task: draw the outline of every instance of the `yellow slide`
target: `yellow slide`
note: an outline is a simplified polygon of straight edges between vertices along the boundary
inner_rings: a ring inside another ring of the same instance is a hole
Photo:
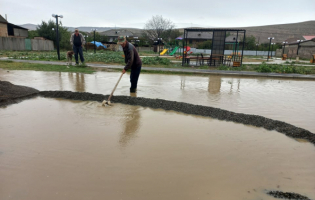
[[[160,55],[164,55],[168,50],[169,49],[164,49],[160,54]]]

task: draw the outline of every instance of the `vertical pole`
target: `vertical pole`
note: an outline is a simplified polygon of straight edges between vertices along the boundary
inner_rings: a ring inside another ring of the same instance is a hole
[[[56,32],[57,30],[57,48],[58,60],[60,60],[60,56],[59,45],[59,36],[58,21],[58,16],[56,16],[56,23],[57,27],[56,25],[57,29]]]
[[[257,55],[258,44],[256,44],[256,57]]]
[[[238,49],[238,30],[237,32],[236,42],[235,49],[235,55],[236,53],[236,49]],[[236,57],[234,54],[233,58],[234,56],[234,62]],[[244,42],[245,42],[245,41],[244,40]]]
[[[269,55],[271,43],[272,38],[270,37],[269,47],[268,54],[267,61],[269,61]]]
[[[297,57],[298,55],[300,43],[300,40],[297,47]]]
[[[96,47],[95,34],[95,29],[94,31],[94,53],[96,53]]]
[[[284,53],[285,48],[285,44],[287,43],[284,43],[283,47],[282,58]]]
[[[186,36],[186,31],[184,28],[184,37],[182,41],[182,66],[184,66],[184,43]]]
[[[245,40],[246,36],[245,38],[246,32],[246,30],[244,30],[244,34],[243,43],[242,50],[241,61],[241,66],[242,64],[243,56],[244,48]]]
[[[87,36],[86,35],[85,40],[86,44],[85,42],[86,53],[87,51]]]

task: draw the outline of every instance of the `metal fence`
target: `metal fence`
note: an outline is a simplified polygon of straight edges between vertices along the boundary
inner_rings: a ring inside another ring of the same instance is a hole
[[[21,51],[26,50],[43,51],[47,51],[54,50],[54,46],[53,41],[49,40],[40,40],[20,38],[12,37],[0,37],[0,50],[6,50]]]
[[[257,53],[256,55],[256,51],[250,50],[244,50],[244,55],[247,56],[266,56],[268,55],[268,51],[257,51]],[[201,49],[191,48],[190,52],[196,53],[211,54],[211,49]],[[233,50],[225,50],[224,53],[225,55],[229,55],[233,53]],[[176,53],[178,53],[182,52],[182,48],[179,48]],[[274,51],[270,51],[270,55],[272,54],[274,56],[276,52]],[[240,51],[239,51],[240,53],[242,52]]]

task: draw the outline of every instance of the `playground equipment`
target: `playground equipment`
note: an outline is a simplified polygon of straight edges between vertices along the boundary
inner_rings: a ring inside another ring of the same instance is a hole
[[[172,56],[176,53],[179,47],[177,46],[175,46],[175,47],[171,53],[168,55]]]
[[[168,50],[169,49],[164,49],[160,54],[160,55],[164,55]]]

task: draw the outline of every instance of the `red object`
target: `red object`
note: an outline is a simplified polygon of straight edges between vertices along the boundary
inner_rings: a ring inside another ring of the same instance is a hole
[[[191,48],[189,46],[185,46],[184,49],[186,49],[187,52],[190,51]]]

